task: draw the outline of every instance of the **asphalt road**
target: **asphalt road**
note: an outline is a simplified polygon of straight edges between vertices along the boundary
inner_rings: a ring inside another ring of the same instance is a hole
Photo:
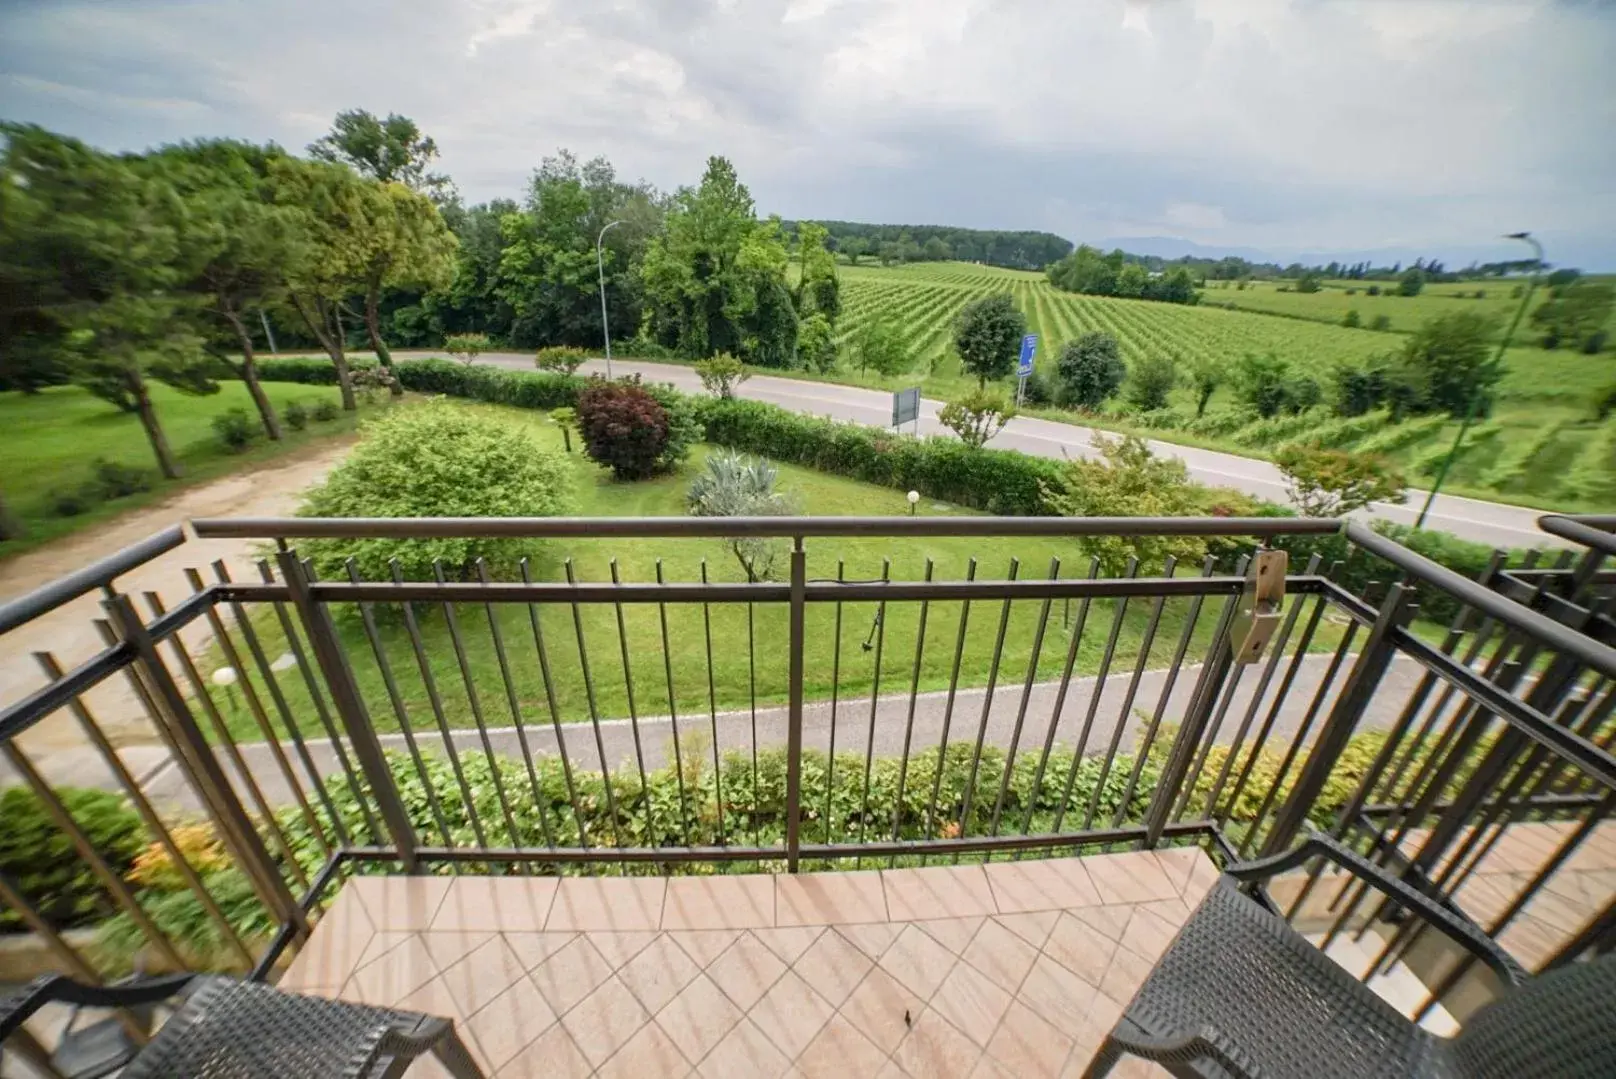
[[[888,392],[756,374],[738,388],[741,397],[772,403],[792,410],[875,426],[890,426],[891,396]],[[1476,542],[1499,546],[1559,546],[1560,542],[1536,528],[1538,510],[1441,494],[1427,518],[1427,525]],[[1280,471],[1268,461],[1152,440],[1153,451],[1182,459],[1196,482],[1237,489],[1278,503],[1288,501]],[[1092,455],[1093,428],[1033,418],[1017,418],[992,442],[992,447],[1054,458]],[[613,360],[613,374],[639,373],[649,381],[671,384],[688,392],[702,392],[699,378],[690,367],[634,360]],[[1365,519],[1384,519],[1412,525],[1426,494],[1411,488],[1403,505],[1376,504],[1357,515]],[[920,428],[922,434],[948,433],[936,419],[943,402],[922,398]],[[518,370],[533,370],[532,357],[525,354],[485,354],[479,361]],[[590,360],[582,369],[589,373],[606,373],[604,360]]]

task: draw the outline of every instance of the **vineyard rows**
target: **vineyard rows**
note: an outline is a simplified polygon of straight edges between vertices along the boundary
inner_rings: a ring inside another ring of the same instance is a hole
[[[960,263],[926,263],[893,268],[845,267],[841,269],[843,310],[836,330],[845,353],[869,318],[890,318],[907,333],[914,361],[908,381],[920,380],[930,397],[954,397],[975,382],[962,372],[950,344],[954,323],[966,303],[996,293],[1009,293],[1039,339],[1037,367],[1051,375],[1062,344],[1097,329],[1114,335],[1129,365],[1148,355],[1170,355],[1183,366],[1203,361],[1228,373],[1244,354],[1275,354],[1325,385],[1336,364],[1362,362],[1401,349],[1404,336],[1211,306],[1186,306],[1068,293],[1054,288],[1039,274]],[[1589,357],[1515,346],[1509,352],[1495,413],[1468,434],[1450,481],[1469,493],[1510,495],[1571,508],[1616,506],[1616,419],[1594,424],[1587,413]],[[1135,427],[1171,440],[1174,432],[1237,452],[1264,453],[1303,436],[1334,447],[1388,455],[1417,483],[1430,478],[1451,446],[1456,428],[1447,416],[1416,417],[1394,425],[1386,412],[1342,418],[1325,406],[1301,415],[1258,420],[1236,403],[1225,380],[1204,416],[1196,417],[1190,391],[1177,390],[1169,408],[1142,418],[1117,401],[1100,419],[1103,425]]]

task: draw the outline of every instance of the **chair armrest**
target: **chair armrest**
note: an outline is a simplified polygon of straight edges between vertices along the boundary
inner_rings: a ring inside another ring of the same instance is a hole
[[[1414,910],[1425,920],[1484,963],[1508,986],[1519,986],[1528,976],[1524,969],[1469,918],[1398,878],[1334,839],[1311,831],[1302,844],[1288,852],[1227,866],[1223,872],[1241,883],[1262,882],[1277,874],[1298,868],[1315,856],[1322,856],[1348,871],[1359,880],[1399,903]]]
[[[0,1043],[21,1027],[23,1023],[47,1003],[64,1003],[88,1007],[125,1008],[156,1004],[181,992],[193,979],[191,974],[152,978],[128,984],[102,987],[87,985],[57,974],[39,977],[11,996],[0,1001]]]
[[[1257,1076],[1258,1068],[1212,1026],[1202,1026],[1194,1035],[1172,1038],[1157,1037],[1147,1033],[1124,1015],[1109,1036],[1115,1044],[1131,1054],[1158,1062],[1203,1058],[1212,1060],[1227,1074],[1238,1077]]]

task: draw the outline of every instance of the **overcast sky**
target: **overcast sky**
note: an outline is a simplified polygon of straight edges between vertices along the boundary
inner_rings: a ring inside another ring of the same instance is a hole
[[[1078,241],[1165,235],[1212,247],[1294,252],[1426,251],[1457,259],[1511,251],[1490,238],[1522,228],[1537,232],[1557,262],[1616,269],[1616,6],[1594,0],[1553,3],[1494,0],[620,0],[0,0],[0,116],[37,122],[109,148],[132,149],[198,135],[230,135],[303,149],[346,107],[407,113],[438,141],[446,169],[469,201],[519,194],[532,167],[559,147],[612,159],[621,175],[669,188],[697,180],[707,154],[730,156],[764,212],[803,217],[1049,230]]]

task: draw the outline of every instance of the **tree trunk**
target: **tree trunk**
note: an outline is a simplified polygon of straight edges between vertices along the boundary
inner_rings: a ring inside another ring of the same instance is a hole
[[[341,393],[344,411],[356,411],[357,404],[350,372],[346,362],[340,328],[333,334],[331,318],[332,308],[323,297],[314,297],[315,310],[311,311],[305,300],[295,292],[290,296],[305,324],[327,352],[332,360]]]
[[[257,409],[267,436],[270,440],[280,440],[281,434],[278,417],[258,378],[251,336],[237,313],[233,311],[226,311],[225,316],[237,333],[243,355],[242,376]]]
[[[364,316],[370,342],[380,364],[387,369],[390,378],[390,393],[396,397],[401,397],[404,391],[394,369],[392,358],[389,350],[380,333],[379,314],[379,295],[381,284],[380,274],[372,274],[367,283]]]
[[[129,390],[136,403],[136,411],[149,441],[162,476],[168,479],[178,479],[181,473],[171,451],[151,400],[146,382],[138,371],[130,371],[127,376]]]

